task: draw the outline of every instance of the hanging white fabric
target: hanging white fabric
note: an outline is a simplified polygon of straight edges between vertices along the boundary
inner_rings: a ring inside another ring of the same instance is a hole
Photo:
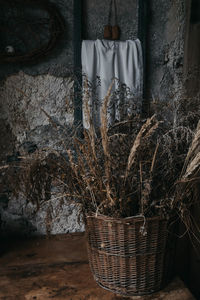
[[[110,85],[114,78],[112,98],[109,105],[108,116],[108,123],[110,125],[127,117],[128,118],[133,108],[134,103],[142,101],[143,79],[143,69],[142,48],[139,39],[134,40],[121,41],[99,40],[94,41],[88,40],[84,40],[82,43],[82,69],[83,73],[91,85],[90,102],[92,117],[95,125],[100,126],[100,108],[103,100],[106,95]],[[86,129],[88,127],[86,118],[85,110],[83,106],[83,124]]]

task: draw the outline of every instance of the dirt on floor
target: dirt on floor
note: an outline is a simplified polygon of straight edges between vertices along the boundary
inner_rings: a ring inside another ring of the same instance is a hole
[[[3,252],[0,257],[0,300],[45,300],[49,299],[82,300],[113,300],[144,299],[181,300],[192,300],[194,299],[188,290],[179,279],[175,279],[165,290],[155,294],[143,297],[138,296],[134,297],[125,297],[116,295],[103,289],[96,284],[91,273],[88,263],[86,245],[84,234],[70,234],[66,235],[56,236],[49,238],[36,238],[29,240],[14,239],[9,241],[1,241],[0,247]]]

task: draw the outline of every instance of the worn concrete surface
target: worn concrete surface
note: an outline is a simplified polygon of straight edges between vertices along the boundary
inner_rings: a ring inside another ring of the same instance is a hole
[[[176,279],[167,287],[163,291],[150,295],[146,296],[126,297],[118,296],[99,287],[95,282],[90,271],[87,258],[85,238],[81,233],[51,237],[50,239],[40,238],[25,241],[21,240],[7,242],[7,248],[5,242],[0,244],[0,249],[4,248],[4,252],[0,255],[0,299],[5,300],[29,300],[33,299],[42,300],[50,299],[81,300],[134,300],[138,299],[143,300],[194,300],[193,296],[180,280]]]

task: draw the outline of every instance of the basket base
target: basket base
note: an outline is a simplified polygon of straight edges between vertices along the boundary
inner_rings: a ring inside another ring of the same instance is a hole
[[[104,216],[87,216],[87,222],[88,254],[91,271],[98,285],[107,290],[119,295],[128,296],[141,296],[155,293],[163,289],[169,282],[173,276],[172,272],[173,266],[173,256],[175,243],[172,243],[172,238],[168,230],[168,226],[169,220],[158,217],[150,218],[146,220],[147,234],[141,236],[141,227],[144,223],[143,218],[139,219],[135,217],[130,218],[128,222],[126,219],[110,219]]]
[[[116,289],[111,289],[105,286],[99,282],[94,278],[97,284],[102,288],[108,291],[118,295],[130,297],[133,296],[141,296],[150,295],[156,293],[160,291],[167,286],[170,282],[170,281],[164,284],[159,288],[154,290],[152,290],[145,292],[139,292],[135,293],[131,292],[131,293],[119,291]]]

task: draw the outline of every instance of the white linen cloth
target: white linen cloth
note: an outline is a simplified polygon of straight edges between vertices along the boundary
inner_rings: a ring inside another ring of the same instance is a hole
[[[142,48],[139,39],[133,40],[121,41],[99,40],[94,41],[90,40],[83,40],[82,45],[82,71],[86,78],[91,84],[93,92],[90,96],[90,104],[92,115],[95,125],[100,126],[100,110],[101,104],[114,78],[116,79],[113,86],[113,94],[115,94],[110,102],[108,116],[108,120],[110,125],[117,121],[121,121],[126,115],[131,114],[132,105],[134,101],[142,101],[143,79],[143,69]],[[83,124],[86,129],[88,127],[86,119],[85,110],[83,104]],[[100,87],[95,83],[100,79]],[[96,86],[95,93],[93,87]]]

